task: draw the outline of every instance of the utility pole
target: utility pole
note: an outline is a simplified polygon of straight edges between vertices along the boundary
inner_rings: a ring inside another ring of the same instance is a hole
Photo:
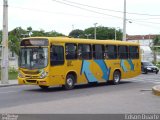
[[[95,26],[94,33],[94,38],[96,41],[96,25],[99,23],[94,23],[94,28]]]
[[[1,83],[3,84],[7,84],[9,83],[8,78],[8,2],[7,0],[3,0],[3,25],[2,40],[2,54],[1,69]]]
[[[126,0],[124,0],[124,11],[123,24],[123,41],[126,41]]]
[[[116,32],[116,27],[115,30],[115,40],[117,39],[116,35],[117,37]]]

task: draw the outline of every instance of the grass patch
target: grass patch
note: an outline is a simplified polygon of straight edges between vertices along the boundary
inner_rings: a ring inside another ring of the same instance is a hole
[[[9,69],[8,75],[9,79],[8,77],[9,80],[13,80],[17,79],[18,73],[18,71],[17,70],[12,68],[13,69]],[[0,81],[1,79],[1,69],[0,71]]]
[[[9,72],[9,80],[12,80],[17,79],[18,73],[19,72]]]

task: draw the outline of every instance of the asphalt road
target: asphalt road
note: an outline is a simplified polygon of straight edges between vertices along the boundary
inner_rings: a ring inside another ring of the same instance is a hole
[[[73,90],[66,91],[59,87],[53,87],[46,91],[42,90],[36,86],[24,86],[26,85],[21,86],[1,87],[0,90],[0,113],[21,113],[28,114],[33,113],[31,114],[42,113],[48,114],[59,113],[85,113],[85,114],[89,113],[93,114],[98,113],[151,113],[160,113],[160,97],[153,95],[151,90],[154,85],[160,84],[160,74],[157,75],[153,74],[143,74],[139,76],[131,79],[122,80],[120,85],[108,85],[104,84],[92,85],[80,85],[76,86]]]

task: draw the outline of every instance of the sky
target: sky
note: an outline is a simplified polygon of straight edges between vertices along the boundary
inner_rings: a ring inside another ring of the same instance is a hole
[[[71,31],[75,29],[79,29],[83,30],[90,27],[94,27],[94,23],[97,23],[97,27],[98,26],[112,27],[118,29],[123,29],[123,16],[124,0],[8,0],[8,25],[9,31],[17,27],[21,27],[26,30],[30,26],[35,30],[40,30],[42,29],[46,31],[54,31],[62,33],[68,35]],[[132,35],[156,34],[160,34],[160,0],[126,0],[126,6],[127,15],[126,20],[127,18],[126,30],[127,34]],[[0,30],[2,29],[3,19],[3,0],[0,0]]]

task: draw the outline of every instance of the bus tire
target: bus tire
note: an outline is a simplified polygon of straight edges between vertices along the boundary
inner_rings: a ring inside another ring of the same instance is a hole
[[[75,84],[75,76],[72,74],[68,74],[66,78],[65,84],[64,87],[66,90],[70,90],[74,88]]]
[[[40,88],[46,90],[50,87],[48,86],[39,85]]]
[[[112,83],[115,85],[118,85],[120,82],[121,78],[121,74],[119,70],[115,70],[117,71],[114,71],[113,75],[113,79]]]

